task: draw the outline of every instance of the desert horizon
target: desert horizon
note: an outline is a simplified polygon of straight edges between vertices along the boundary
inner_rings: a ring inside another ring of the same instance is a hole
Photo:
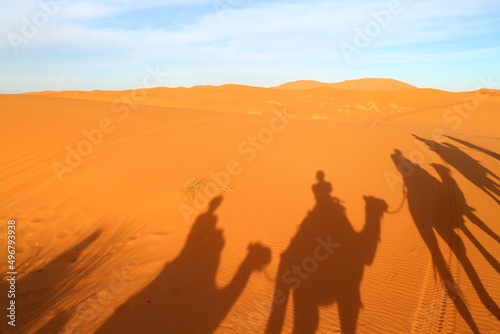
[[[0,277],[0,334],[25,334],[493,334],[500,333],[500,159],[499,4],[493,0],[463,1],[362,0],[358,1],[110,0],[28,0],[0,2]]]
[[[267,86],[251,85],[235,82],[220,84],[196,84],[192,86],[155,86],[145,85],[141,87],[130,87],[126,89],[106,89],[72,90],[50,90],[28,91],[13,93],[8,93],[4,92],[0,94],[5,95],[48,93],[77,92],[106,92],[129,91],[143,89],[188,89],[236,86],[254,88],[289,90],[307,90],[321,87],[338,88],[336,89],[355,91],[385,91],[415,89],[423,89],[434,90],[452,93],[459,93],[472,92],[483,89],[490,90],[496,90],[497,83],[491,77],[487,78],[480,78],[477,89],[454,91],[436,87],[418,87],[396,79],[390,78],[371,78],[357,78],[334,82],[325,82],[314,80],[307,80],[305,79],[289,81],[275,86]],[[150,80],[158,80],[153,72],[148,72],[142,83],[146,83]],[[160,72],[155,75],[160,75]]]

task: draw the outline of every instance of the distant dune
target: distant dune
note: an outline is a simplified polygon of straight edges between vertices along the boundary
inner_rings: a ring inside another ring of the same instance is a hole
[[[302,80],[286,83],[272,88],[280,89],[295,90],[305,90],[320,87],[329,87],[344,90],[367,91],[389,91],[400,90],[415,89],[416,87],[397,80],[386,78],[364,78],[362,79],[348,80],[337,83],[326,83],[310,80]]]
[[[16,219],[17,321],[15,331],[2,320],[0,333],[158,333],[187,334],[340,333],[500,333],[499,308],[500,161],[500,91],[486,90],[456,93],[418,88],[392,79],[362,79],[331,84],[303,80],[273,88],[232,85],[114,91],[71,91],[0,95],[0,204],[0,248],[7,249],[5,234],[9,219]],[[0,263],[2,273],[8,272],[6,256]],[[0,299],[6,313],[5,294]]]

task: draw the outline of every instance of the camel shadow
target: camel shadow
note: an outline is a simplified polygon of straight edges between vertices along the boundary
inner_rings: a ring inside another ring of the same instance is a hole
[[[428,145],[430,149],[439,154],[444,160],[457,169],[462,174],[477,186],[482,189],[491,197],[497,201],[494,193],[498,194],[498,186],[495,181],[489,179],[488,174],[498,178],[495,174],[482,166],[479,162],[449,143],[441,144],[435,141],[422,138],[415,135],[413,136]],[[453,183],[450,186],[457,190],[454,192],[456,201],[460,204],[460,212],[468,218],[473,223],[498,242],[500,242],[500,237],[487,225],[474,214],[475,209],[467,205],[463,194],[456,183],[451,176],[448,169],[438,168],[436,170],[443,180],[443,182],[449,181]],[[452,137],[448,137],[460,142],[468,143]],[[486,151],[483,149],[478,147],[479,150]],[[486,190],[491,188],[491,192]]]
[[[461,264],[485,307],[494,315],[498,317],[498,307],[485,289],[475,269],[467,255],[462,240],[454,229],[464,227],[462,216],[470,214],[471,208],[466,205],[465,198],[457,200],[456,196],[460,197],[461,192],[457,195],[459,189],[452,179],[448,172],[443,170],[444,166],[440,165],[433,166],[444,181],[441,182],[417,164],[404,157],[401,151],[395,150],[391,157],[396,167],[402,176],[406,191],[409,210],[417,229],[428,248],[433,261],[433,265],[441,280],[444,289],[463,319],[464,319],[473,333],[479,333],[479,330],[472,316],[440,249],[437,237],[438,235],[449,247]],[[455,188],[454,193],[449,190]]]
[[[464,217],[468,218],[470,222],[482,229],[486,233],[498,242],[500,242],[500,237],[493,231],[474,214],[475,209],[469,206],[466,201],[465,196],[451,174],[451,171],[445,166],[438,164],[430,164],[435,169],[441,180],[441,186],[442,190],[440,192],[441,196],[440,203],[441,207],[439,219],[449,225],[456,229],[460,229],[469,239],[495,270],[500,274],[500,265],[493,255],[490,254],[468,228]]]
[[[225,243],[222,230],[216,227],[217,219],[215,212],[223,200],[221,196],[215,198],[210,202],[208,210],[198,216],[179,255],[165,266],[161,273],[145,288],[133,296],[117,309],[113,315],[98,329],[97,333],[194,333],[205,334],[212,333],[223,320],[243,290],[253,272],[261,269],[271,261],[271,250],[258,243],[249,244],[247,255],[241,264],[232,280],[227,286],[220,288],[216,285],[216,276],[220,261],[220,255]]]
[[[93,267],[83,268],[77,268],[80,259],[85,250],[97,240],[102,234],[101,230],[97,230],[78,243],[72,246],[39,269],[30,272],[18,282],[19,290],[17,301],[19,303],[18,307],[24,311],[19,313],[16,328],[16,333],[26,332],[37,325],[46,316],[48,311],[52,309],[62,309],[60,303],[63,299],[74,287],[74,282],[78,282],[82,278],[87,276],[93,271]],[[59,332],[67,323],[71,317],[71,311],[60,311],[47,323],[37,332],[51,333]]]
[[[385,201],[372,197],[364,197],[366,205],[366,220],[363,230],[357,233],[351,225],[345,213],[345,208],[339,198],[331,197],[332,185],[325,181],[323,171],[318,171],[317,176],[318,182],[312,187],[316,200],[316,204],[303,221],[286,250],[282,253],[276,280],[273,305],[266,329],[267,334],[282,332],[287,305],[292,294],[293,296],[294,313],[293,333],[300,334],[316,333],[320,321],[319,307],[337,302],[342,333],[355,333],[359,311],[362,306],[360,288],[365,266],[372,264],[380,237],[380,222],[387,208]]]

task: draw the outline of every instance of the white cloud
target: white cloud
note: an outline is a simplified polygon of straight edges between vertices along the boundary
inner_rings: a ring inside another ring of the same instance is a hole
[[[41,33],[32,44],[40,47],[67,46],[94,46],[97,51],[103,47],[127,46],[131,49],[153,46],[158,46],[162,43],[168,43],[173,46],[201,43],[213,43],[232,42],[234,47],[272,47],[287,46],[296,47],[303,43],[307,46],[315,43],[323,45],[351,40],[356,27],[363,29],[366,23],[374,20],[369,13],[382,10],[387,6],[385,2],[376,3],[361,1],[355,6],[346,2],[326,2],[295,4],[279,3],[263,4],[248,8],[235,9],[226,13],[223,20],[214,12],[209,12],[197,22],[179,31],[172,31],[164,28],[152,29],[133,29],[125,26],[118,28],[90,28],[74,23],[66,18],[94,18],[114,14],[121,11],[131,11],[140,8],[186,3],[179,0],[158,0],[142,2],[129,0],[99,1],[71,1],[64,10],[65,20],[40,28]],[[480,1],[472,3],[466,2],[457,4],[451,1],[413,2],[403,6],[402,14],[392,15],[390,26],[383,28],[377,39],[384,40],[384,35],[391,35],[394,44],[405,43],[442,41],[454,36],[459,38],[461,34],[479,34],[490,28],[477,20],[455,21],[455,18],[470,17],[472,13],[484,13],[488,11],[487,5],[477,6]],[[206,3],[210,0],[191,0],[190,3]],[[6,47],[7,40],[3,39],[2,47]],[[15,16],[10,12],[2,16]],[[447,28],[439,30],[440,25]],[[486,4],[491,1],[481,1]]]
[[[73,0],[61,10],[61,15],[56,17],[25,45],[21,45],[22,58],[49,68],[57,63],[78,64],[88,72],[105,64],[117,69],[151,63],[167,64],[180,77],[181,69],[187,75],[178,82],[195,84],[209,78],[214,82],[241,74],[241,81],[254,83],[259,70],[265,70],[280,78],[289,78],[288,70],[303,74],[306,79],[326,73],[338,73],[332,67],[344,67],[350,69],[388,64],[392,61],[402,64],[425,57],[431,61],[464,60],[469,56],[499,53],[497,49],[483,45],[470,49],[439,51],[430,46],[483,35],[492,31],[500,32],[500,22],[495,26],[491,13],[499,8],[495,0],[465,1],[440,0],[434,1],[403,1],[401,13],[392,14],[389,22],[354,59],[355,64],[347,64],[340,51],[340,43],[352,43],[356,28],[363,30],[368,23],[375,20],[371,13],[387,10],[390,1],[351,1],[269,2],[252,4],[247,1],[219,0],[160,0],[138,1],[129,0],[81,1]],[[129,26],[99,28],[85,24],[87,19],[93,20],[147,8],[157,8],[198,4],[213,5],[217,1],[227,1],[231,4],[242,3],[229,6],[222,18],[213,6],[195,22],[174,31],[166,26],[151,29]],[[4,31],[20,31],[19,15],[29,17],[38,6],[35,0],[22,3],[18,1],[5,2],[0,7],[0,20]],[[20,56],[12,52],[8,39],[4,38],[0,40],[0,52],[9,55],[6,61],[12,62]],[[66,49],[67,58],[51,60],[50,55]],[[45,60],[39,60],[29,55],[43,55]],[[401,46],[414,48],[406,52]]]

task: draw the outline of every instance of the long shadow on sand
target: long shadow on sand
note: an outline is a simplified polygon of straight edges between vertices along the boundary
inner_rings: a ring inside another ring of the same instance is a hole
[[[365,265],[370,265],[374,258],[380,237],[381,220],[387,208],[385,201],[371,197],[364,197],[366,204],[366,221],[362,231],[356,232],[351,225],[346,215],[344,207],[339,199],[331,196],[332,187],[330,183],[325,181],[323,171],[318,171],[317,176],[318,182],[312,186],[316,200],[316,204],[303,221],[288,247],[282,254],[276,279],[273,307],[266,329],[267,334],[282,332],[287,305],[291,294],[293,294],[294,316],[293,333],[298,334],[316,333],[319,322],[319,306],[338,303],[340,323],[342,333],[355,333],[359,311],[362,306],[360,287]]]
[[[498,204],[500,204],[500,185],[498,182],[500,179],[495,173],[482,165],[482,164],[454,145],[446,142],[440,143],[433,140],[425,139],[414,134],[414,137],[426,144],[430,149],[440,155],[443,160],[448,164],[452,166],[471,182],[486,193],[489,196]],[[488,152],[485,149],[480,149],[484,153]],[[460,141],[454,138],[453,139],[460,142]]]
[[[74,288],[74,284],[87,275],[94,269],[92,267],[75,269],[75,265],[78,265],[78,261],[86,249],[98,239],[101,234],[100,229],[87,237],[85,239],[69,248],[40,269],[29,273],[17,282],[18,293],[16,293],[17,307],[23,311],[18,312],[18,316],[14,333],[25,333],[40,323],[50,310],[59,309],[61,310],[46,324],[36,333],[56,333],[61,331],[70,319],[71,315],[71,311],[64,311],[64,306],[60,302],[68,292]]]
[[[221,203],[223,197],[216,197],[210,202],[208,210],[198,216],[178,257],[166,264],[162,272],[144,289],[132,297],[116,310],[113,316],[106,321],[96,333],[171,333],[204,334],[212,333],[223,320],[236,300],[242,292],[253,271],[261,269],[271,261],[271,250],[257,243],[248,245],[248,254],[239,267],[235,275],[227,286],[220,288],[216,286],[216,276],[219,266],[221,252],[224,246],[223,231],[216,227],[217,219],[215,211]]]
[[[497,160],[500,160],[500,154],[497,153],[479,146],[475,144],[469,142],[458,138],[446,135],[444,136],[472,149],[476,150],[488,155]]]
[[[462,216],[469,216],[473,210],[465,203],[465,198],[452,178],[445,166],[434,164],[433,166],[444,181],[441,182],[417,164],[404,157],[401,151],[396,150],[390,157],[402,176],[406,190],[409,209],[416,227],[430,252],[435,270],[439,275],[444,289],[473,333],[479,333],[477,326],[460,292],[453,276],[448,268],[445,258],[440,249],[436,233],[449,247],[463,267],[483,304],[494,316],[498,317],[499,313],[498,307],[485,289],[474,267],[468,257],[462,240],[455,230],[457,228],[465,228]],[[488,261],[494,266],[496,261],[490,256]],[[488,258],[487,252],[482,248],[483,255]],[[477,239],[474,245],[478,246]]]
[[[456,229],[460,229],[469,239],[496,271],[500,274],[500,265],[493,255],[490,254],[468,228],[464,217],[468,218],[470,222],[481,228],[481,229],[498,242],[500,242],[499,236],[493,231],[474,214],[475,209],[467,204],[465,196],[452,176],[451,171],[445,166],[438,164],[430,164],[435,169],[441,180],[440,203],[441,208],[439,218],[444,224],[449,225]]]

